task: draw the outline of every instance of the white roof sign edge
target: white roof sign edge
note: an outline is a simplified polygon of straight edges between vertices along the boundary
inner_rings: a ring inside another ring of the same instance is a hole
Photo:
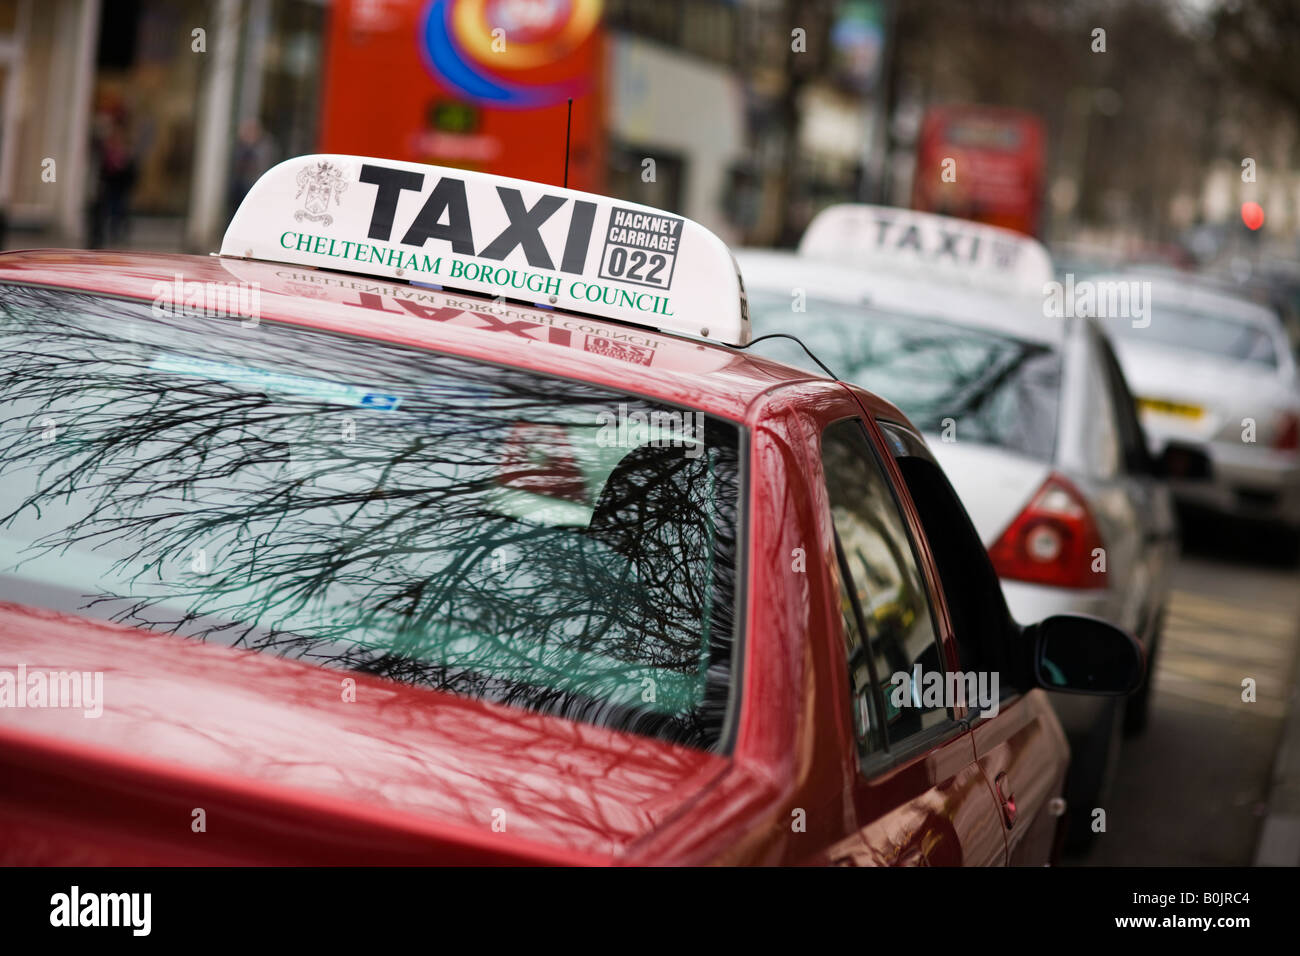
[[[744,289],[734,258],[722,239],[692,220],[644,205],[518,179],[416,163],[337,154],[316,154],[291,158],[271,168],[258,179],[233,215],[220,247],[221,256],[312,266],[385,278],[411,280],[515,299],[734,345],[748,345],[751,335]]]
[[[1003,228],[967,220],[901,208],[863,204],[834,204],[817,213],[807,227],[797,248],[800,255],[853,265],[895,271],[903,268],[932,277],[942,277],[988,289],[1029,296],[1043,296],[1045,284],[1055,280],[1050,253],[1037,240]]]

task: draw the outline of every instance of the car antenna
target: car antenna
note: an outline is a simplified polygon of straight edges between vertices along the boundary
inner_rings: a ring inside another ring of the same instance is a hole
[[[567,101],[567,109],[566,130],[565,153],[563,187],[567,188],[569,164],[570,142],[572,112],[573,98],[569,97]]]
[[[798,344],[809,357],[832,379],[838,382],[842,380],[826,365],[795,335],[780,332],[766,334],[753,339],[745,345],[732,347],[740,349],[746,349],[762,341],[775,338],[783,338],[791,340]]]

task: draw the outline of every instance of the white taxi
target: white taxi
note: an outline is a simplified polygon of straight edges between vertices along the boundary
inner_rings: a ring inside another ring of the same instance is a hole
[[[925,433],[936,457],[952,480],[992,558],[1013,616],[1028,621],[1049,613],[1074,612],[1105,618],[1137,635],[1152,662],[1158,645],[1177,531],[1171,500],[1148,450],[1124,376],[1099,325],[1091,319],[1045,315],[1045,303],[1052,276],[1050,257],[1039,243],[1008,231],[931,214],[862,205],[840,205],[823,210],[810,224],[797,253],[740,250],[755,334],[795,333],[835,374],[893,400]],[[1142,729],[1148,708],[1148,684],[1127,705],[1053,695],[1072,744],[1071,805],[1094,807],[1113,770],[1122,719],[1131,732]],[[793,343],[768,342],[763,345],[786,361],[816,368]]]

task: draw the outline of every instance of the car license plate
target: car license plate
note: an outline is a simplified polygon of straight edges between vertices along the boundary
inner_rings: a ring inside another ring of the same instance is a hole
[[[1140,410],[1146,412],[1154,412],[1162,414],[1192,419],[1200,419],[1204,413],[1204,409],[1200,406],[1159,399],[1142,397],[1137,399],[1137,403]]]

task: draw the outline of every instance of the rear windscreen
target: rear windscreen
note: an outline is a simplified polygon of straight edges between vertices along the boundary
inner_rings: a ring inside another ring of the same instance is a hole
[[[806,312],[793,312],[791,295],[751,289],[747,295],[755,335],[782,332],[797,334],[835,374],[892,402],[921,430],[942,435],[949,424],[960,423],[960,440],[1001,447],[1043,462],[1052,460],[1055,448],[1062,370],[1060,353],[1050,346],[975,327],[890,312],[862,305],[806,298]],[[785,340],[765,342],[766,353],[814,373],[820,370],[798,346]]]
[[[1203,310],[1173,306],[1157,300],[1151,303],[1149,321],[1145,324],[1136,324],[1130,319],[1111,318],[1106,320],[1106,330],[1117,336],[1134,342],[1168,346],[1178,349],[1206,354],[1275,369],[1279,367],[1279,357],[1274,338],[1267,330],[1254,323]]]
[[[162,314],[143,304],[63,291],[0,285],[0,599],[76,613],[505,703],[703,747],[717,746],[728,705],[735,620],[741,433],[735,424],[577,381],[303,328]]]

